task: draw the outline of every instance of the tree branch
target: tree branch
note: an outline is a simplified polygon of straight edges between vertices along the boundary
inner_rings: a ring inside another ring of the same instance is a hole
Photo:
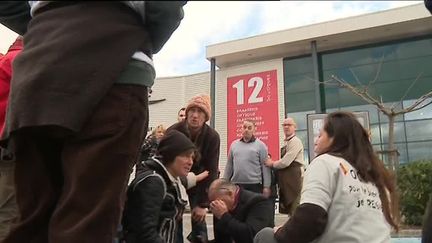
[[[339,86],[347,89],[353,93],[354,94],[361,98],[368,103],[376,105],[381,111],[387,115],[389,115],[390,114],[388,109],[380,102],[369,94],[366,90],[360,91],[350,84],[344,80],[334,75],[331,75],[332,79],[336,81],[339,85]]]
[[[396,102],[392,104],[391,108],[389,109],[393,109],[395,106],[395,104],[402,103],[405,98],[408,94],[409,92],[415,84],[419,79],[422,76],[423,72],[421,72],[411,84],[409,88],[407,89],[402,97],[399,102],[396,103]]]
[[[370,85],[374,84],[377,80],[381,71],[381,69],[383,61],[385,55],[383,54],[379,63],[378,69],[375,77],[372,81],[371,80],[365,89],[366,93],[367,92],[370,86]]]
[[[357,83],[361,86],[363,86],[363,85],[360,81],[357,76],[350,67],[349,69],[350,71],[354,77]]]
[[[397,112],[398,116],[400,114],[404,114],[410,112],[419,110],[432,103],[432,100],[423,105],[419,106],[421,104],[427,99],[432,97],[432,91],[429,91],[429,92],[425,94],[416,100],[415,101],[412,105],[406,108],[401,110],[402,111]]]

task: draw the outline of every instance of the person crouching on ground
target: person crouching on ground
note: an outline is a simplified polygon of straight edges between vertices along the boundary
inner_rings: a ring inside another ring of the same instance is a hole
[[[214,226],[214,232],[215,240],[211,241],[213,243],[252,243],[254,236],[262,229],[273,225],[273,216],[268,212],[272,210],[273,205],[263,194],[254,192],[247,190],[224,179],[217,179],[210,185],[208,194],[211,201],[210,208],[214,216],[218,219]]]
[[[174,243],[183,242],[183,239],[178,239],[178,232],[183,230],[180,225],[185,206],[187,202],[187,196],[186,191],[179,178],[181,176],[187,176],[191,169],[196,151],[196,148],[189,138],[180,132],[174,130],[165,134],[159,143],[156,156],[149,159],[143,163],[144,167],[143,172],[136,177],[128,188],[127,200],[124,212],[123,221],[124,235],[126,243]]]

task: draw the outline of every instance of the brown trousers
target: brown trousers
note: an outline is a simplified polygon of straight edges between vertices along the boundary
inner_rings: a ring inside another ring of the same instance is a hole
[[[279,212],[283,214],[287,214],[292,215],[296,207],[299,202],[300,195],[302,187],[302,174],[301,170],[303,170],[301,164],[296,162],[292,162],[289,166],[283,169],[277,171],[279,190]]]
[[[14,161],[0,161],[0,243],[5,238],[10,229],[10,227],[13,222],[17,218],[18,212],[15,195],[14,180]]]
[[[146,87],[133,85],[114,85],[98,105],[92,115],[87,121],[81,131],[71,137],[61,138],[54,136],[52,130],[37,128],[32,128],[16,134],[16,164],[15,177],[17,201],[20,212],[19,220],[3,243],[11,243],[112,243],[123,209],[128,179],[138,155],[138,151],[146,131],[148,123],[148,96]]]

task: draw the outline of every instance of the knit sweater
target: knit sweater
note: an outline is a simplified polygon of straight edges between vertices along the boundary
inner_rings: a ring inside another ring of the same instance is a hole
[[[271,181],[271,170],[264,163],[268,156],[268,150],[266,145],[262,141],[255,137],[255,140],[251,142],[244,142],[240,139],[234,141],[231,146],[227,163],[225,169],[224,178],[239,184],[263,184],[263,187],[270,187]]]

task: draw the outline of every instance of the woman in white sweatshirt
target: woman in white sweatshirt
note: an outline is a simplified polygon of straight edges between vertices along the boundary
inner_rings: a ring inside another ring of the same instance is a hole
[[[327,116],[315,145],[315,151],[318,155],[311,163],[306,171],[303,186],[300,205],[296,210],[294,214],[284,225],[271,229],[267,228],[258,233],[255,239],[256,243],[288,242],[293,243],[313,242],[326,243],[358,243],[362,242],[375,243],[390,243],[390,233],[391,227],[398,231],[399,212],[398,207],[398,201],[395,189],[395,180],[385,168],[374,152],[366,131],[351,112],[334,112]]]

